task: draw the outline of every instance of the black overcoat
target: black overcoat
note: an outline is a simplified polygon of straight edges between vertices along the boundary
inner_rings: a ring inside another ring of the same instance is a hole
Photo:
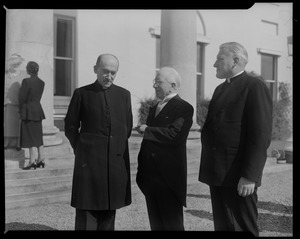
[[[263,81],[250,76],[245,71],[240,75],[234,77],[228,87],[222,93],[222,88],[226,82],[222,83],[216,88],[209,106],[207,118],[201,131],[201,141],[202,145],[199,178],[200,181],[209,185],[220,186],[229,186],[236,187],[240,178],[243,177],[255,182],[257,187],[261,185],[261,181],[263,170],[267,156],[267,150],[271,142],[272,120],[272,99],[268,89]]]
[[[75,161],[73,179],[71,205],[77,209],[92,210],[114,210],[125,206],[131,204],[131,191],[130,168],[128,145],[128,139],[130,136],[132,128],[132,113],[130,92],[123,88],[113,84],[108,89],[104,90],[97,80],[92,84],[82,87],[75,90],[72,97],[65,120],[65,134],[74,150],[75,156]]]
[[[189,132],[193,122],[192,118],[194,110],[192,106],[177,95],[176,94],[165,106],[155,118],[156,105],[150,108],[148,117],[147,118],[147,127],[144,133],[143,139],[138,156],[138,170],[136,178],[137,183],[142,192],[147,186],[147,179],[160,175],[157,179],[163,181],[160,183],[165,183],[183,206],[186,206],[187,176],[187,160],[186,143]]]

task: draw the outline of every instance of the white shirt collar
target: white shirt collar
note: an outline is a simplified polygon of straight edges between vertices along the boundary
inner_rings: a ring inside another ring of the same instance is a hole
[[[162,104],[166,103],[171,99],[177,95],[179,93],[172,93],[164,97],[164,99],[160,101],[160,104]]]

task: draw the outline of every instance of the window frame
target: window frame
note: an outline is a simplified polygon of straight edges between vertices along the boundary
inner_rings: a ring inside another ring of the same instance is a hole
[[[269,79],[264,78],[265,81],[267,86],[270,91],[273,101],[276,101],[278,96],[278,59],[278,55],[271,54],[262,52],[260,52],[261,56],[261,75],[263,78],[263,69],[265,68],[263,65],[263,56],[272,58],[272,71],[273,79]],[[271,86],[272,84],[272,88]]]
[[[63,115],[65,115],[70,101],[71,100],[72,92],[75,90],[76,86],[76,34],[75,29],[76,31],[76,17],[62,14],[58,13],[54,13],[53,22],[54,20],[54,36],[53,47],[54,45],[53,54],[53,68],[54,72],[53,77],[53,83],[54,105],[54,114]],[[57,56],[57,51],[56,53],[57,45],[57,25],[58,19],[60,19],[67,20],[72,22],[72,30],[71,28],[72,34],[72,42],[71,53],[72,57],[67,57]],[[70,83],[69,81],[70,87],[70,95],[68,96],[55,95],[56,87],[56,60],[62,60],[71,62]]]

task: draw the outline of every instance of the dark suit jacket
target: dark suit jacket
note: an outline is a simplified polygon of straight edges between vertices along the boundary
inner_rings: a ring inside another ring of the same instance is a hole
[[[130,137],[132,128],[132,113],[130,92],[125,89],[113,84],[105,91],[97,80],[92,84],[82,87],[75,90],[72,97],[65,120],[65,134],[74,150],[75,160],[71,204],[74,208],[89,210],[112,210],[131,204],[131,191],[130,168],[128,145],[128,138]]]
[[[245,71],[242,74],[234,78],[227,89],[222,93],[223,83],[216,88],[209,107],[207,118],[203,126],[201,133],[201,139],[202,145],[199,181],[209,185],[222,186],[237,186],[240,177],[244,177],[255,182],[257,187],[261,185],[262,172],[267,158],[267,148],[270,146],[272,126],[272,100],[269,91],[264,82],[248,75]]]
[[[177,95],[170,100],[155,118],[155,112],[157,105],[150,109],[147,119],[147,123],[148,127],[146,128],[138,157],[138,161],[137,184],[143,192],[147,186],[147,181],[154,177],[169,186],[169,187],[182,205],[186,206],[187,169],[186,141],[191,127],[194,108],[189,103],[183,100]],[[157,175],[161,177],[156,177]]]
[[[32,77],[23,79],[18,98],[19,103],[19,107],[20,119],[22,120],[41,121],[45,119],[45,115],[41,105],[40,102],[44,89],[45,83],[39,77],[35,76]]]

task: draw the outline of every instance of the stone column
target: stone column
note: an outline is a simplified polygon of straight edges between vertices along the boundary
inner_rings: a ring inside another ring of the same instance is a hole
[[[11,85],[20,85],[23,79],[28,76],[26,73],[26,64],[30,61],[36,61],[40,67],[38,75],[45,83],[45,87],[41,102],[43,108],[45,113],[46,119],[42,121],[43,126],[44,140],[44,146],[48,146],[62,144],[62,139],[57,134],[60,130],[54,126],[53,113],[53,10],[48,10],[6,9],[6,59],[7,67],[5,77],[5,90],[9,89]],[[16,58],[19,58],[18,71],[15,71],[16,65],[9,63]]]
[[[194,108],[194,113],[192,130],[197,130],[200,128],[196,123],[196,89],[197,91],[196,82],[196,14],[196,10],[162,10],[161,17],[161,67],[166,66],[172,67],[178,71],[182,78],[182,82],[179,94],[182,98],[189,102]]]

